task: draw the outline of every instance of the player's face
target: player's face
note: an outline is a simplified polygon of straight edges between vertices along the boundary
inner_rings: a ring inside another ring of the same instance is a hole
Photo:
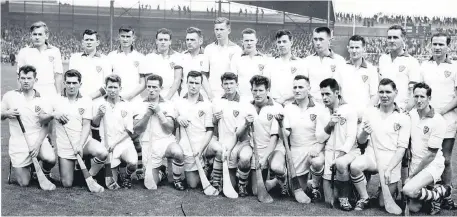
[[[148,80],[147,83],[147,88],[149,96],[150,97],[154,99],[157,99],[155,98],[159,97],[161,89],[163,89],[160,86],[160,82],[157,80]]]
[[[230,29],[225,23],[221,23],[219,24],[215,24],[214,27],[214,31],[215,35],[218,40],[224,40],[228,38],[228,34],[229,35],[231,30]]]
[[[313,32],[313,42],[314,48],[316,51],[317,52],[326,52],[328,49],[329,51],[330,43],[330,37],[326,32],[322,32],[316,33],[318,32]]]
[[[189,94],[190,94],[194,95],[199,93],[201,88],[202,78],[203,77],[195,77],[189,76],[187,82]]]
[[[294,80],[293,83],[293,88],[294,98],[297,100],[302,100],[308,97],[308,92],[310,87],[308,82],[304,79],[299,79],[301,80]]]
[[[88,35],[86,34],[83,36],[82,45],[84,49],[84,50],[89,51],[93,51],[99,44],[99,40],[97,38],[96,34]]]
[[[228,94],[233,94],[235,93],[238,86],[238,83],[234,80],[229,80],[227,79],[222,82],[222,88],[223,88],[225,93]]]
[[[449,48],[446,43],[447,38],[443,36],[444,37],[433,37],[432,44],[432,49],[433,55],[438,56],[442,56],[447,54]]]
[[[119,40],[122,47],[130,47],[133,43],[135,39],[134,34],[133,36],[133,31],[129,31],[131,32],[120,32],[119,35]]]
[[[333,106],[336,100],[338,99],[339,92],[337,89],[335,92],[330,89],[332,88],[328,87],[325,87],[320,89],[323,102],[325,106],[329,107]]]
[[[255,34],[243,34],[243,41],[242,43],[244,50],[249,51],[254,51],[256,49],[257,39]]]
[[[78,77],[66,77],[65,82],[65,90],[68,95],[77,95],[80,88],[81,84],[78,80]]]
[[[403,49],[404,41],[402,40],[404,40],[402,36],[401,30],[394,29],[387,31],[388,37],[387,35],[388,43],[388,49],[391,51],[402,49]]]
[[[168,51],[169,48],[171,44],[171,40],[170,35],[166,34],[159,33],[157,36],[156,40],[156,44],[159,52],[162,51]]]
[[[387,106],[393,104],[397,93],[397,91],[393,89],[393,87],[389,84],[387,85],[380,85],[378,89],[378,94],[381,105]]]
[[[424,88],[416,88],[413,93],[416,106],[417,109],[420,110],[427,108],[429,106],[429,102],[431,98],[432,97],[427,96],[427,90]]]
[[[113,99],[117,98],[121,89],[120,84],[117,82],[108,81],[108,83],[106,85],[107,96]]]
[[[186,41],[187,49],[189,50],[193,50],[197,49],[202,45],[203,41],[201,37],[199,37],[197,33],[188,33],[186,36]]]
[[[40,28],[35,28],[31,33],[31,39],[34,46],[40,46],[44,45],[47,39],[48,39],[48,35],[46,32],[44,27],[38,27]]]
[[[281,55],[285,55],[290,53],[291,52],[292,42],[289,37],[288,35],[284,35],[282,36],[276,40],[277,49],[278,49]]]
[[[362,41],[351,41],[353,40],[349,41],[348,49],[349,55],[350,53],[350,58],[353,59],[357,60],[361,58],[362,58],[365,51],[365,47],[363,45]]]
[[[260,103],[264,102],[267,98],[267,96],[269,91],[270,90],[266,89],[265,85],[261,84],[263,85],[253,85],[252,89],[251,90],[253,97],[253,98],[256,103]]]
[[[34,83],[38,80],[33,76],[33,72],[28,72],[26,75],[25,73],[21,71],[19,75],[18,80],[21,86],[21,89],[24,90],[29,90],[33,89]]]

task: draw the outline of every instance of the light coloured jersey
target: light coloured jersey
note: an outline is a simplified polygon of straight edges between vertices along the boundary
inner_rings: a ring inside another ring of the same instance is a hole
[[[270,60],[265,69],[265,73],[271,77],[271,83],[270,94],[273,99],[278,99],[282,97],[289,96],[293,96],[293,89],[292,91],[294,77],[300,74],[304,75],[305,73],[302,66],[302,61],[304,60],[292,56],[291,58],[286,60],[279,56],[278,56]]]
[[[133,110],[130,103],[123,100],[122,99],[114,105],[106,101],[106,96],[104,99],[96,102],[94,102],[93,111],[94,118],[97,114],[100,106],[104,104],[106,107],[106,112],[100,123],[100,127],[99,127],[101,139],[104,140],[104,132],[106,126],[107,131],[108,140],[109,144],[113,143],[123,135],[126,134],[126,130],[133,132]],[[106,118],[108,126],[103,125]]]
[[[190,52],[186,51],[182,54],[182,58],[181,65],[183,68],[183,76],[181,86],[181,94],[179,95],[183,96],[188,92],[187,85],[187,77],[189,72],[192,71],[197,71],[207,75],[209,74],[209,62],[207,57],[208,56],[204,55],[202,48],[200,51],[197,56],[192,56]],[[205,97],[207,95],[204,90],[201,90],[201,94]]]
[[[56,74],[63,74],[63,68],[62,64],[61,53],[59,49],[51,45],[47,45],[46,49],[41,52],[36,48],[32,47],[25,47],[20,50],[18,54],[17,60],[18,66],[17,71],[21,67],[25,65],[30,65],[35,67],[37,72],[37,82],[34,84],[39,86],[48,85],[54,85],[55,81],[54,76]]]
[[[254,75],[262,75],[270,79],[271,79],[270,73],[265,70],[265,67],[271,59],[264,55],[257,52],[253,57],[249,55],[244,53],[239,56],[232,57],[231,66],[231,72],[232,72],[238,75],[238,80],[239,88],[238,86],[239,93],[242,97],[246,97],[252,99],[250,80]]]

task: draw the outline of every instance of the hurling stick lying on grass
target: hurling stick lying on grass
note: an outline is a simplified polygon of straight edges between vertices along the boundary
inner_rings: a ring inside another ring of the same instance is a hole
[[[212,196],[217,196],[219,193],[219,191],[212,186],[208,180],[202,166],[199,156],[195,156],[194,157],[195,161],[199,175],[205,195]],[[188,135],[188,131],[187,128],[183,128],[185,129],[185,133],[188,140],[193,153],[195,154],[195,149]]]
[[[44,174],[40,165],[37,158],[33,156],[32,160],[37,176],[40,187],[44,190],[55,190],[56,188],[56,186],[46,178],[45,174]],[[29,148],[31,143],[27,137],[25,128],[21,120],[20,116],[17,116],[17,119],[24,137],[27,144],[27,148]]]
[[[111,190],[115,190],[120,188],[120,187],[115,180],[112,173],[111,166],[112,152],[109,152],[107,160],[105,162],[105,183],[107,188]],[[107,131],[107,123],[106,118],[103,118],[104,130],[104,139],[105,147],[108,148],[109,148],[108,138]]]
[[[262,169],[260,165],[260,160],[259,158],[257,145],[254,138],[254,128],[252,124],[250,127],[251,132],[251,136],[250,140],[254,147],[254,152],[256,168],[256,173],[257,195],[259,201],[263,203],[272,203],[273,199],[269,194],[266,189],[262,174]]]
[[[291,185],[294,195],[295,199],[300,203],[310,203],[311,199],[307,196],[300,186],[299,182],[294,165],[291,154],[288,138],[286,135],[282,120],[278,120],[278,122],[280,127],[280,131],[279,135],[283,141],[286,153],[286,158],[288,166],[289,173],[291,177]],[[306,158],[307,160],[309,155],[307,155]]]
[[[104,191],[104,188],[97,183],[92,177],[88,171],[86,166],[83,160],[79,154],[76,155],[78,163],[79,164],[84,177],[87,185],[90,192],[99,193]],[[69,136],[65,126],[63,126],[64,130],[66,135],[69,140],[70,144],[75,151],[75,147],[72,142],[70,137]]]

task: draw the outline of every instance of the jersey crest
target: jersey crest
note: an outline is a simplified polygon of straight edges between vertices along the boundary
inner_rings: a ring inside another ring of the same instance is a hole
[[[362,75],[362,79],[364,83],[367,81],[368,77],[367,75]]]
[[[330,67],[332,72],[335,72],[336,68],[336,65],[331,65]]]
[[[174,69],[174,68],[176,64],[174,62],[170,62],[170,68],[173,69]]]
[[[85,111],[85,109],[83,108],[79,108],[78,110],[80,115],[83,115]]]
[[[200,61],[200,66],[203,66],[203,61]]]
[[[403,72],[406,68],[404,65],[400,65],[399,68],[399,72]]]
[[[139,66],[139,61],[134,61],[134,63],[133,63],[136,68]]]
[[[394,131],[399,131],[401,127],[402,126],[398,123],[394,123]]]
[[[199,117],[201,117],[206,113],[202,110],[200,110],[198,113]]]
[[[310,114],[310,119],[311,121],[315,121],[316,117],[316,115],[314,114]]]
[[[54,61],[54,57],[53,56],[49,56],[49,62],[53,62]]]
[[[427,134],[429,131],[429,127],[425,126],[424,125],[423,132],[425,134]]]
[[[237,110],[233,110],[233,114],[235,118],[236,117],[239,115],[239,111]]]
[[[267,117],[268,121],[271,121],[273,117],[273,115],[269,113],[268,112]]]
[[[121,110],[121,115],[124,119],[126,117],[127,113],[125,110]]]
[[[37,113],[41,111],[41,107],[37,105],[35,107],[35,112]]]
[[[263,65],[265,64],[258,64],[258,67],[259,71],[263,71],[265,66]]]
[[[344,117],[340,117],[340,125],[344,125],[346,123],[346,119]]]
[[[102,67],[100,66],[96,66],[96,70],[99,74],[102,70]]]
[[[445,77],[448,78],[451,74],[451,72],[447,70],[444,72]]]
[[[297,70],[297,68],[295,67],[291,67],[291,73],[294,74]]]

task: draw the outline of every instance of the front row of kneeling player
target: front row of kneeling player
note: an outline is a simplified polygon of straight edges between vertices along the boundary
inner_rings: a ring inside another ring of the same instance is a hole
[[[222,189],[223,167],[228,165],[231,184],[238,189],[239,196],[246,196],[249,175],[254,196],[258,189],[255,171],[261,168],[264,180],[269,174],[270,179],[265,182],[267,191],[279,185],[282,194],[288,194],[287,181],[286,153],[281,138],[285,137],[290,140],[291,159],[300,185],[314,201],[321,199],[320,185],[322,180],[325,201],[333,206],[337,194],[341,210],[351,210],[353,206],[349,202],[351,180],[359,196],[355,209],[362,210],[368,205],[367,180],[364,174],[380,172],[382,185],[386,185],[390,191],[382,196],[380,202],[387,201],[385,197],[396,192],[396,184],[401,178],[401,161],[406,152],[411,152],[410,171],[403,188],[404,195],[411,199],[409,203],[412,211],[417,211],[423,201],[431,201],[432,214],[439,212],[441,199],[450,195],[451,187],[437,184],[444,169],[444,159],[441,146],[445,131],[445,121],[429,104],[432,89],[425,83],[415,84],[413,90],[416,107],[406,115],[394,103],[397,91],[395,83],[388,79],[381,80],[378,88],[379,106],[366,108],[362,118],[358,118],[355,110],[341,98],[339,85],[333,78],[326,79],[320,83],[323,104],[315,103],[308,93],[310,87],[308,77],[296,75],[293,83],[294,101],[283,107],[269,97],[270,80],[262,76],[254,76],[250,81],[254,100],[249,102],[241,98],[237,91],[238,82],[236,74],[226,73],[220,78],[225,95],[212,103],[203,99],[200,91],[203,76],[200,72],[190,72],[187,78],[188,92],[185,97],[173,103],[163,99],[160,94],[163,81],[159,75],[152,75],[147,78],[147,96],[140,105],[125,102],[119,95],[122,80],[116,75],[110,75],[105,79],[106,97],[92,101],[80,95],[81,75],[77,70],[68,70],[64,76],[65,90],[60,98],[51,102],[46,100],[33,88],[36,81],[36,70],[30,66],[20,67],[18,78],[21,88],[6,93],[2,101],[2,120],[9,119],[10,130],[9,153],[19,186],[27,186],[31,178],[32,158],[37,157],[43,162],[41,169],[48,178],[56,159],[52,147],[46,139],[48,122],[55,120],[57,149],[62,186],[72,187],[76,156],[92,156],[88,176],[95,176],[105,164],[112,168],[114,182],[107,181],[106,186],[110,189],[118,188],[117,180],[118,168],[122,162],[127,165],[121,177],[123,187],[130,188],[132,175],[137,169],[139,156],[145,156],[146,170],[145,186],[153,190],[167,174],[163,161],[164,157],[169,159],[175,189],[184,190],[186,185],[195,189],[200,181],[205,189],[214,188],[208,195],[217,195]],[[212,160],[211,187],[198,170]],[[397,205],[385,203],[386,210],[397,215],[401,210]],[[254,148],[250,141],[256,144],[259,158],[259,167],[254,162]],[[100,131],[93,131],[94,138],[101,137],[101,143],[90,136],[91,127]],[[27,144],[25,137],[36,143]],[[25,128],[24,135],[20,129],[21,123]]]

